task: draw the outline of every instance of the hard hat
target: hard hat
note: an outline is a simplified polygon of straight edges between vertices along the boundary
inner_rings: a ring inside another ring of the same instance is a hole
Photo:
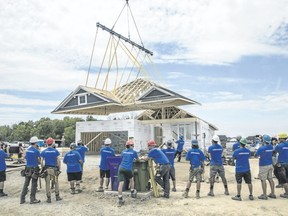
[[[70,146],[71,149],[75,149],[76,148],[76,144],[75,143],[71,143]]]
[[[194,146],[198,146],[198,141],[196,139],[192,139],[191,142],[192,145]]]
[[[106,138],[104,142],[105,145],[110,145],[112,142],[110,138]]]
[[[247,139],[245,138],[241,138],[240,143],[244,145],[248,144]]]
[[[77,143],[78,144],[82,144],[82,140],[78,140]]]
[[[271,140],[270,136],[265,134],[264,136],[263,134],[263,141],[267,143],[270,143],[271,141]]]
[[[173,144],[171,140],[169,140],[166,142],[168,146],[172,146],[172,144]]]
[[[126,143],[126,146],[134,145],[134,142],[132,140],[128,140]]]
[[[220,140],[218,135],[213,135],[212,140],[218,143],[220,143]]]
[[[182,134],[181,136],[180,134],[179,139],[183,139],[184,138]]]
[[[288,133],[282,132],[278,134],[278,139],[286,139],[288,137],[287,134]]]
[[[52,145],[54,143],[54,139],[50,137],[46,140],[46,144],[48,145]]]
[[[151,140],[148,141],[148,146],[156,146],[156,145],[155,141],[151,139]]]
[[[34,144],[38,142],[39,140],[37,136],[33,136],[32,138],[31,136],[30,143],[33,144]]]
[[[242,137],[239,135],[240,136],[236,136],[236,140],[239,141],[240,141]]]

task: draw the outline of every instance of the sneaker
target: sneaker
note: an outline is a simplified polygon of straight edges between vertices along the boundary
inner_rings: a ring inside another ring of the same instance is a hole
[[[214,195],[213,191],[211,191],[206,195],[211,196],[213,197]]]
[[[169,199],[169,195],[165,194],[162,196],[161,197]]]
[[[71,188],[71,194],[75,194],[76,192],[75,193],[75,188]]]
[[[105,190],[108,190],[108,187],[105,187]]]
[[[133,198],[137,198],[137,192],[135,188],[132,193],[132,190],[131,193],[131,197]]]
[[[25,202],[25,200],[20,200],[20,204],[24,204]]]
[[[241,196],[237,196],[237,195],[231,198],[233,199],[231,200],[242,201]]]
[[[118,199],[118,205],[116,206],[121,207],[123,204],[124,206],[125,201],[122,199]]]
[[[58,195],[57,197],[56,195],[56,201],[60,201],[64,198],[62,198]]]
[[[77,194],[78,193],[81,193],[82,191],[82,189],[76,189]]]
[[[276,199],[276,195],[271,193],[267,196],[270,198]]]
[[[104,191],[103,187],[99,187],[96,191],[97,192],[104,192]]]
[[[200,199],[200,193],[198,192],[196,192],[196,199]]]
[[[227,195],[229,195],[229,193],[228,189],[225,189],[225,190],[224,194]]]
[[[46,202],[49,203],[51,203],[51,197],[47,197],[47,198]]]
[[[258,199],[267,200],[268,200],[268,199],[267,195],[261,194],[262,195],[258,196]]]
[[[282,194],[280,194],[280,197],[284,198],[288,198],[288,194],[286,193]]]
[[[176,188],[173,187],[172,190],[174,192],[176,192]]]
[[[36,204],[42,202],[40,200],[34,199],[35,200],[31,200],[30,203],[31,204]]]
[[[184,199],[185,198],[188,198],[188,192],[186,190],[183,194]]]
[[[9,195],[3,192],[1,194],[0,192],[0,197],[8,196]]]
[[[253,195],[249,195],[249,199],[251,200],[255,200],[254,199]]]
[[[276,184],[276,188],[283,188],[283,185],[282,184],[278,184],[277,186]]]

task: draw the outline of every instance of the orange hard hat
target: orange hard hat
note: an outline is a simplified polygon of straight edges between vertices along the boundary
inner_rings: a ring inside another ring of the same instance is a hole
[[[148,146],[156,146],[156,145],[155,141],[151,139],[151,140],[148,141]]]
[[[54,139],[50,137],[46,140],[46,144],[48,145],[52,145],[54,143]]]

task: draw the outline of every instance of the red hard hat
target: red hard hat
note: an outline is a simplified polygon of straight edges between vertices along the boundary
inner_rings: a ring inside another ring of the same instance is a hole
[[[151,140],[148,141],[148,146],[156,146],[156,145],[155,141],[151,139]]]
[[[52,145],[54,143],[54,139],[50,137],[46,140],[46,144],[48,145]]]
[[[134,142],[131,140],[129,140],[126,142],[126,146],[130,145],[134,145]]]

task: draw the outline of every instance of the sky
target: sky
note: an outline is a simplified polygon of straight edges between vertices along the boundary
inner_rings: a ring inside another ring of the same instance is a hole
[[[48,1],[28,0],[1,0],[0,5],[0,125],[11,125],[23,121],[38,120],[42,117],[63,119],[64,115],[50,114],[78,85],[85,85],[90,63],[92,50],[94,46],[93,58],[88,86],[93,85],[96,75],[91,72],[98,70],[107,43],[104,30],[97,32],[96,23],[98,22],[110,28],[115,24],[114,30],[153,51],[152,62],[158,73],[150,72],[149,77],[174,91],[202,104],[180,107],[218,127],[217,134],[224,134],[230,136],[264,134],[274,135],[282,131],[288,132],[287,118],[288,114],[288,0],[181,0],[129,0],[132,16],[126,6],[118,21],[117,18],[125,4],[126,0],[85,0],[81,1],[71,0],[52,0]],[[96,45],[92,45],[97,34]],[[120,65],[125,61],[119,60]],[[112,75],[111,80],[116,79]]]

